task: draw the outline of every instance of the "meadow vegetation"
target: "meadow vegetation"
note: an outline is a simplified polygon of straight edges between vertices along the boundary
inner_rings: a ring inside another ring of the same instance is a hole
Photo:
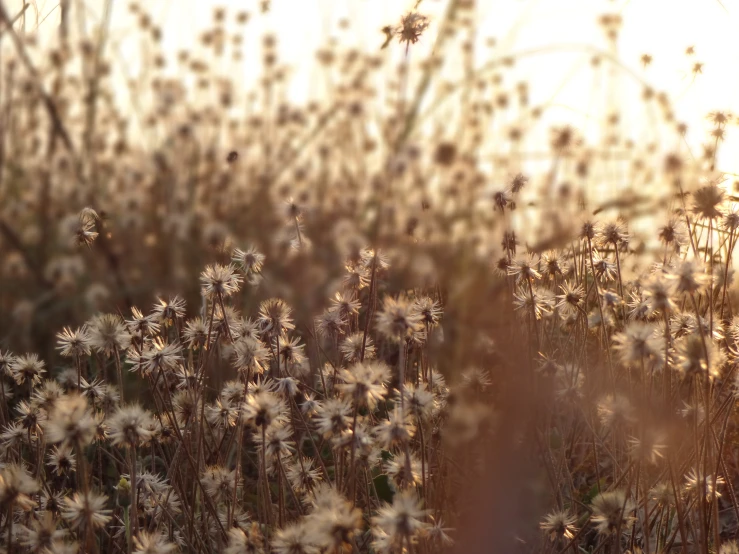
[[[66,0],[58,36],[47,49],[23,26],[33,7],[15,15],[0,1],[0,547],[7,553],[90,552],[276,554],[483,552],[601,553],[738,552],[737,365],[739,334],[733,255],[739,236],[739,209],[732,177],[716,168],[717,153],[736,116],[722,110],[707,114],[710,133],[699,156],[680,146],[687,127],[676,120],[669,97],[635,76],[661,141],[638,142],[625,134],[617,103],[600,115],[599,136],[589,138],[569,124],[541,129],[548,105],[530,105],[528,83],[508,78],[519,59],[490,42],[483,65],[474,63],[475,1],[451,0],[438,21],[425,16],[422,2],[380,31],[376,50],[362,51],[332,42],[317,52],[314,62],[329,92],[300,106],[286,101],[290,72],[277,53],[279,33],[262,36],[262,76],[257,83],[238,83],[227,70],[241,59],[244,33],[270,2],[249,13],[218,8],[193,47],[170,56],[161,48],[162,32],[143,3],[131,3],[146,62],[122,95],[111,75],[119,61],[105,42],[112,0],[101,1],[103,22],[85,35],[75,25],[82,3]],[[593,22],[603,30],[604,50],[582,47],[593,70],[626,71],[614,52],[622,21],[614,11]],[[543,137],[547,147],[532,165],[530,137]],[[429,58],[413,57],[420,40],[434,44]],[[598,191],[604,182],[617,183],[618,193],[607,198]],[[691,48],[685,54],[698,75],[701,66]],[[448,65],[463,71],[449,80]]]

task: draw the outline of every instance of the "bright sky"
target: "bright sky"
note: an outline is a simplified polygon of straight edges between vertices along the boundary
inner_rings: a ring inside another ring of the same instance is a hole
[[[589,114],[602,114],[608,96],[620,103],[624,125],[632,128],[634,139],[644,132],[645,115],[636,79],[623,70],[610,79],[604,71],[596,78],[589,64],[590,55],[569,47],[577,45],[608,49],[597,19],[600,14],[619,12],[624,19],[616,54],[630,72],[650,83],[655,89],[668,91],[676,107],[677,119],[689,124],[688,140],[695,146],[704,140],[706,112],[717,109],[739,112],[739,0],[476,0],[481,41],[494,35],[500,54],[512,54],[542,48],[541,54],[528,56],[514,68],[515,80],[529,80],[532,105],[553,99],[555,107],[548,112],[552,120],[568,120],[582,129],[587,123]],[[241,73],[243,83],[255,78],[260,56],[259,42],[264,29],[277,34],[283,59],[292,66],[291,94],[297,102],[316,91],[313,52],[330,37],[371,50],[379,49],[383,37],[380,28],[396,21],[415,2],[403,0],[272,0],[269,15],[258,15],[260,0],[148,0],[143,3],[163,30],[165,47],[172,52],[195,44],[199,33],[210,23],[213,7],[224,6],[231,14],[244,9],[252,14],[245,39],[246,54]],[[130,71],[135,73],[138,47],[127,1],[113,0],[113,38]],[[728,135],[719,164],[721,169],[739,172],[739,141],[733,129]],[[58,21],[58,0],[35,0],[43,28],[53,30]],[[423,0],[419,10],[437,22],[448,0]],[[104,0],[86,0],[89,26],[99,19]],[[694,80],[691,67],[695,61],[704,62],[703,73]],[[417,46],[422,51],[431,47],[433,29]],[[653,56],[653,63],[644,70],[639,59],[644,52]],[[338,20],[348,18],[352,26],[347,30],[339,30]],[[4,0],[13,12],[24,0]],[[685,48],[695,46],[695,57],[687,58]],[[36,17],[30,13],[29,29]]]

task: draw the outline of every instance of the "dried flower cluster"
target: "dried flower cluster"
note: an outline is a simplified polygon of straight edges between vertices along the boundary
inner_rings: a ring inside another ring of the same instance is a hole
[[[250,14],[218,8],[195,48],[167,56],[160,29],[142,4],[128,6],[139,23],[144,62],[141,78],[127,83],[136,108],[124,107],[113,84],[115,61],[98,34],[70,28],[67,1],[57,44],[43,50],[0,3],[0,76],[0,552],[66,552],[310,554],[476,551],[479,536],[503,552],[736,552],[739,527],[737,429],[739,330],[733,256],[739,232],[739,186],[717,169],[717,154],[736,119],[730,112],[712,111],[702,156],[629,139],[620,129],[620,106],[611,104],[596,138],[565,123],[545,130],[547,168],[528,163],[528,147],[540,141],[545,106],[530,106],[528,82],[510,83],[508,71],[517,61],[488,42],[490,60],[475,70],[475,2],[458,0],[439,21],[413,9],[384,29],[386,44],[371,53],[331,42],[317,53],[328,91],[302,106],[288,103],[289,69],[278,56],[278,34],[261,36],[262,78],[255,86],[239,83],[226,68],[242,59]],[[676,120],[669,97],[639,79],[657,137],[683,138],[688,129]],[[623,16],[609,13],[598,18],[610,51],[615,53]],[[620,175],[610,197],[596,187],[615,173]],[[426,60],[408,54],[428,40],[434,51]],[[593,73],[614,56],[594,54]],[[389,63],[395,50],[404,55],[400,69]],[[703,65],[686,52],[695,77]]]

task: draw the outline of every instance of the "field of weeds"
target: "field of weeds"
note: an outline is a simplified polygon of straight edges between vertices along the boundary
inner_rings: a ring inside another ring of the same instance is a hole
[[[279,32],[260,35],[260,78],[244,83],[228,72],[241,59],[243,38],[271,6],[264,0],[244,11],[216,8],[189,50],[165,52],[162,29],[143,2],[128,5],[145,60],[138,77],[121,82],[107,32],[114,0],[99,0],[97,24],[85,26],[84,2],[61,0],[53,38],[42,43],[32,29],[33,3],[0,1],[0,548],[5,553],[172,553],[283,554],[483,552],[629,554],[681,552],[739,553],[737,368],[739,327],[733,257],[739,237],[739,186],[717,167],[721,148],[737,118],[728,111],[710,111],[701,153],[688,149],[669,94],[629,74],[648,113],[657,139],[638,141],[622,125],[618,102],[599,115],[597,137],[568,124],[547,126],[547,104],[532,105],[530,84],[510,77],[520,59],[489,41],[481,64],[473,51],[477,2],[449,0],[431,16],[420,0],[378,30],[376,48],[365,50],[330,42],[310,59],[327,88],[323,97],[289,102],[290,67],[278,55]],[[628,72],[616,51],[623,19],[614,8],[592,22],[605,46],[581,49],[592,71]],[[691,46],[684,54],[696,80],[703,69]]]

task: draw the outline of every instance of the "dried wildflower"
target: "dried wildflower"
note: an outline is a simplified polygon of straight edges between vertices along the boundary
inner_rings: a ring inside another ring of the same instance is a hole
[[[134,548],[133,554],[168,554],[177,550],[177,545],[170,542],[166,536],[157,531],[150,533],[144,531],[133,538]]]
[[[387,420],[383,420],[375,427],[373,431],[381,445],[388,450],[409,442],[415,432],[416,428],[408,413],[401,413],[399,407],[395,407]]]
[[[40,360],[36,354],[28,354],[15,357],[9,367],[12,376],[18,385],[22,385],[28,383],[35,385],[41,382],[42,375],[46,373],[44,362]]]
[[[260,428],[266,428],[282,416],[283,406],[279,398],[267,390],[264,390],[259,392],[248,394],[242,408],[242,417],[245,424]]]
[[[707,502],[711,502],[714,496],[718,499],[721,495],[717,489],[725,484],[724,479],[720,476],[716,478],[715,485],[712,475],[704,475],[701,469],[692,469],[686,476],[685,492],[692,495],[699,496],[703,495]]]
[[[379,249],[366,248],[361,251],[360,262],[365,268],[371,271],[374,264],[375,270],[380,272],[385,271],[390,267],[389,258],[385,252]]]
[[[31,398],[31,402],[35,405],[49,412],[53,409],[55,402],[65,393],[60,382],[52,379],[45,379],[38,385],[33,390]],[[76,380],[76,373],[74,369],[69,368],[69,371],[75,374],[75,382]],[[5,398],[12,398],[12,393]]]
[[[278,424],[267,427],[263,442],[261,434],[257,434],[254,439],[258,450],[264,449],[267,460],[271,461],[280,461],[284,458],[288,458],[292,456],[296,450],[294,441],[292,439],[292,429],[286,424]]]
[[[304,493],[311,491],[321,482],[321,470],[314,467],[316,462],[313,458],[304,457],[299,454],[297,455],[302,457],[296,462],[287,463],[286,474],[291,485],[297,492]]]
[[[395,299],[388,296],[384,298],[383,308],[377,316],[377,330],[387,338],[393,341],[398,342],[408,339],[415,332],[421,329],[421,316],[412,309],[412,306],[408,300],[402,297]]]
[[[236,471],[227,469],[220,466],[214,466],[206,469],[200,479],[206,492],[216,504],[232,499],[234,489],[236,486]]]
[[[210,337],[208,327],[200,316],[186,321],[183,336],[185,344],[189,349],[196,351],[209,345],[214,338],[214,334],[211,329]]]
[[[533,313],[536,319],[539,320],[545,316],[552,313],[554,306],[554,295],[547,289],[537,287],[533,288],[533,294],[526,285],[519,286],[514,294],[514,309],[520,311],[520,316],[527,319]]]
[[[224,554],[263,554],[264,550],[264,539],[257,523],[253,523],[245,528],[234,527],[228,530],[228,545],[224,551]]]
[[[403,391],[405,408],[408,412],[419,420],[426,421],[433,413],[435,406],[435,402],[434,395],[428,389],[427,384],[422,382],[417,387],[411,383],[407,383],[404,387]]]
[[[599,401],[597,407],[598,416],[603,426],[607,428],[620,427],[624,427],[629,425],[635,421],[634,409],[630,401],[625,396],[608,394]]]
[[[37,503],[30,497],[39,490],[39,486],[35,479],[21,466],[13,464],[8,464],[0,472],[0,505],[9,508],[15,507],[27,512],[35,508]]]
[[[566,511],[558,511],[547,514],[540,524],[542,531],[549,537],[550,541],[565,539],[572,540],[577,532],[576,523],[578,519]]]
[[[717,184],[709,184],[699,189],[693,193],[693,213],[701,219],[708,219],[713,220],[722,216],[721,205],[724,201],[725,193]]]
[[[525,258],[517,258],[508,268],[508,275],[516,276],[518,282],[522,281],[537,280],[541,278],[541,274],[538,270],[538,261],[532,254]]]
[[[338,309],[330,309],[324,311],[321,315],[315,318],[316,329],[319,335],[328,338],[334,338],[342,335],[347,324],[347,320]]]
[[[591,221],[587,221],[582,224],[579,236],[582,239],[587,241],[595,238],[597,230],[595,224]]]
[[[326,438],[330,438],[334,436],[339,435],[349,428],[351,424],[351,420],[350,415],[352,411],[349,399],[341,398],[333,398],[327,400],[322,404],[316,407],[316,413],[313,419],[318,431]]]
[[[471,367],[464,370],[461,376],[462,378],[462,383],[466,389],[473,393],[478,394],[485,392],[493,383],[493,382],[490,372],[484,369],[477,367]]]
[[[313,512],[306,519],[311,530],[310,541],[318,547],[331,552],[338,552],[350,548],[355,534],[361,530],[362,524],[362,515],[360,510],[354,507],[336,492],[334,496],[322,498],[317,495],[314,499],[316,506]]]
[[[230,265],[226,266],[219,264],[214,264],[206,267],[200,277],[203,293],[210,299],[227,297],[239,291],[242,281],[242,277],[235,272],[235,268]]]
[[[120,407],[107,421],[110,439],[112,444],[132,448],[142,444],[151,438],[152,432],[152,419],[150,413],[142,408],[137,404]]]
[[[236,340],[233,345],[234,359],[234,364],[237,369],[244,372],[263,373],[267,359],[269,354],[267,349],[259,339],[252,338],[245,336]]]
[[[617,264],[613,262],[606,256],[601,255],[598,251],[594,249],[592,254],[593,258],[593,267],[596,275],[601,282],[606,282],[615,280],[618,274]]]
[[[670,332],[676,340],[698,331],[698,326],[697,328],[695,317],[691,314],[683,312],[678,312],[671,317],[669,326]]]
[[[93,348],[106,356],[110,356],[117,352],[125,351],[131,343],[131,337],[124,322],[118,315],[112,314],[104,314],[93,317],[90,321],[88,325],[90,332],[90,340]]]
[[[321,551],[317,546],[311,543],[311,531],[306,523],[294,523],[280,529],[276,532],[272,542],[272,550],[277,554],[317,554]]]
[[[292,374],[298,374],[302,373],[302,367],[306,360],[304,349],[306,345],[300,344],[300,337],[289,337],[284,334],[280,337],[279,343],[279,358],[280,366]],[[274,346],[276,353],[278,349],[276,342]]]
[[[46,440],[51,443],[57,443],[70,444],[83,447],[91,443],[95,434],[96,423],[84,397],[76,394],[62,396],[56,401],[48,419],[45,423]]]
[[[152,314],[145,316],[142,313],[138,308],[134,307],[132,309],[132,318],[126,322],[129,332],[140,337],[152,336],[158,333],[160,327],[156,320],[158,315]]]
[[[644,283],[644,297],[650,313],[670,314],[674,312],[676,308],[674,300],[676,292],[676,281],[659,274],[654,274],[647,279]]]
[[[235,338],[244,338],[259,339],[261,335],[260,332],[259,323],[250,318],[236,317],[232,323],[232,333]]]
[[[419,315],[423,324],[428,328],[434,328],[439,324],[442,314],[442,309],[439,302],[427,296],[422,296],[424,297],[416,298],[413,302],[412,309]]]
[[[698,292],[709,285],[711,280],[709,274],[707,274],[701,264],[695,259],[681,261],[676,269],[666,274],[666,278],[675,282],[676,291],[680,293],[693,294]]]
[[[626,365],[634,363],[642,362],[651,357],[659,357],[663,352],[663,342],[661,338],[657,333],[657,329],[655,325],[647,323],[635,322],[630,322],[622,332],[613,336],[614,348],[619,355],[621,362]]]
[[[363,345],[364,347],[364,359],[369,360],[375,358],[375,348],[372,340],[369,336],[365,338],[363,331],[347,336],[341,343],[339,348],[345,360],[349,363],[353,363],[361,361]]]
[[[515,205],[508,189],[503,189],[505,190],[498,191],[493,194],[493,200],[494,206],[502,212],[504,212],[506,207],[510,206],[511,210]]]
[[[172,326],[177,320],[182,319],[185,315],[186,302],[178,296],[175,296],[166,301],[160,298],[154,306],[151,313],[158,319],[160,323],[166,327]]]
[[[677,219],[671,219],[659,229],[659,237],[661,242],[667,247],[671,248],[675,253],[679,253],[683,245],[684,245],[688,242],[687,233],[687,229],[682,221]]]
[[[63,494],[60,492],[50,492],[43,489],[40,494],[40,509],[54,514],[59,516],[63,503]]]
[[[14,354],[7,350],[4,352],[0,349],[0,375],[2,375],[13,378],[12,366],[17,358]]]
[[[527,176],[521,173],[517,173],[511,180],[510,185],[511,192],[515,194],[521,191],[525,187],[529,180]]]
[[[347,263],[345,267],[346,272],[343,279],[344,286],[353,291],[358,291],[369,285],[370,279],[370,271],[363,265],[359,264]]]
[[[183,360],[181,352],[181,346],[177,343],[166,343],[158,336],[142,353],[141,357],[143,364],[139,369],[146,375],[155,375],[159,372],[174,372],[179,366]]]
[[[217,429],[227,429],[235,426],[238,420],[240,413],[239,407],[228,400],[224,399],[216,399],[214,403],[205,407],[205,415],[206,419],[210,425]]]
[[[401,23],[395,29],[395,33],[400,43],[405,43],[406,47],[417,42],[429,25],[429,21],[427,17],[416,12],[410,12],[401,17]]]
[[[272,298],[262,302],[260,305],[258,322],[264,334],[268,337],[279,337],[283,331],[289,331],[294,329],[294,325],[292,321],[291,314],[292,310],[284,301],[278,298]]]
[[[236,249],[233,251],[232,262],[247,276],[261,273],[262,267],[265,259],[265,255],[258,251],[254,246],[250,246],[246,250]]]
[[[408,541],[415,543],[419,534],[426,530],[430,526],[424,521],[426,512],[420,508],[421,504],[414,489],[407,489],[395,495],[392,504],[386,504],[378,509],[377,515],[372,518],[374,538],[379,545],[391,544],[398,544],[403,541]]]
[[[622,490],[615,490],[598,494],[593,500],[591,506],[593,513],[591,518],[594,523],[599,534],[607,535],[627,531],[636,520],[632,515],[635,509],[635,504],[629,499],[627,499],[626,492]]]
[[[91,337],[85,325],[73,331],[70,327],[65,327],[57,336],[59,345],[57,348],[62,356],[67,357],[79,357],[91,355]]]
[[[16,410],[18,414],[16,421],[33,436],[37,434],[46,418],[46,412],[40,408],[22,399],[16,406]]]
[[[565,155],[571,152],[572,148],[577,145],[580,141],[576,134],[576,130],[567,125],[562,126],[551,129],[550,136],[550,147],[557,155]]]
[[[404,454],[399,454],[384,462],[383,466],[384,472],[388,475],[390,487],[395,491],[402,490],[409,487],[414,488],[423,484],[422,465],[420,459],[412,454],[408,457]],[[426,476],[427,480],[429,477],[429,468],[425,466]]]
[[[703,375],[705,374],[712,378],[719,377],[726,358],[725,354],[710,337],[703,337],[699,332],[692,332],[676,341],[675,347],[677,352],[675,366],[683,376]]]
[[[629,454],[635,460],[642,461],[655,465],[659,459],[664,458],[664,452],[666,445],[662,443],[662,437],[659,433],[649,432],[643,438],[633,437],[629,437]]]
[[[601,246],[605,247],[611,245],[615,248],[623,249],[624,247],[628,245],[629,237],[624,223],[620,222],[613,222],[605,224],[597,230],[597,239]]]
[[[111,510],[105,508],[108,497],[92,491],[86,494],[75,492],[72,497],[64,498],[61,513],[62,517],[75,529],[85,529],[89,526],[93,529],[104,527],[111,519]]]
[[[427,516],[431,523],[429,527],[425,529],[423,533],[429,540],[441,547],[449,547],[454,545],[454,539],[448,534],[455,529],[444,526],[443,518],[439,517],[438,518],[433,515],[429,515]]]
[[[84,396],[91,401],[93,407],[101,410],[106,413],[117,407],[120,397],[117,389],[114,385],[104,384],[98,380],[93,381],[93,383],[87,383],[83,378],[80,388]]]
[[[735,233],[739,227],[739,209],[733,207],[724,212],[721,224],[721,228],[731,233]]]
[[[581,285],[573,284],[569,282],[566,282],[559,286],[562,294],[556,296],[557,299],[556,308],[560,310],[566,318],[570,314],[582,312],[584,305],[585,293],[583,288]]]
[[[60,447],[53,447],[47,458],[47,463],[51,468],[53,473],[58,476],[67,476],[74,472],[76,468],[76,460],[71,448],[71,447],[65,445]]]
[[[331,300],[331,309],[336,311],[340,314],[342,318],[348,321],[354,316],[358,315],[361,307],[361,303],[358,300],[354,291],[341,291],[335,293],[334,297]]]
[[[373,410],[378,401],[382,400],[386,391],[384,383],[389,380],[390,370],[384,363],[376,362],[372,363],[359,363],[352,365],[349,369],[339,372],[343,383],[336,385],[339,390],[354,401],[356,405],[362,407],[366,406]]]
[[[559,277],[563,277],[569,270],[565,257],[553,251],[549,251],[541,256],[541,271],[543,276],[549,280],[553,280]]]
[[[58,522],[50,511],[44,510],[34,518],[30,519],[29,526],[22,526],[20,534],[20,544],[29,549],[30,552],[56,554],[60,551],[56,546],[67,536],[67,530],[63,529],[58,529]]]
[[[101,220],[96,211],[89,207],[85,207],[80,213],[78,217],[78,225],[75,231],[74,241],[76,246],[80,246],[84,245],[89,246],[93,243],[98,236],[98,232],[96,232],[96,222]]]
[[[675,499],[672,484],[668,482],[659,482],[648,492],[651,499],[661,506],[669,506],[673,504]]]

